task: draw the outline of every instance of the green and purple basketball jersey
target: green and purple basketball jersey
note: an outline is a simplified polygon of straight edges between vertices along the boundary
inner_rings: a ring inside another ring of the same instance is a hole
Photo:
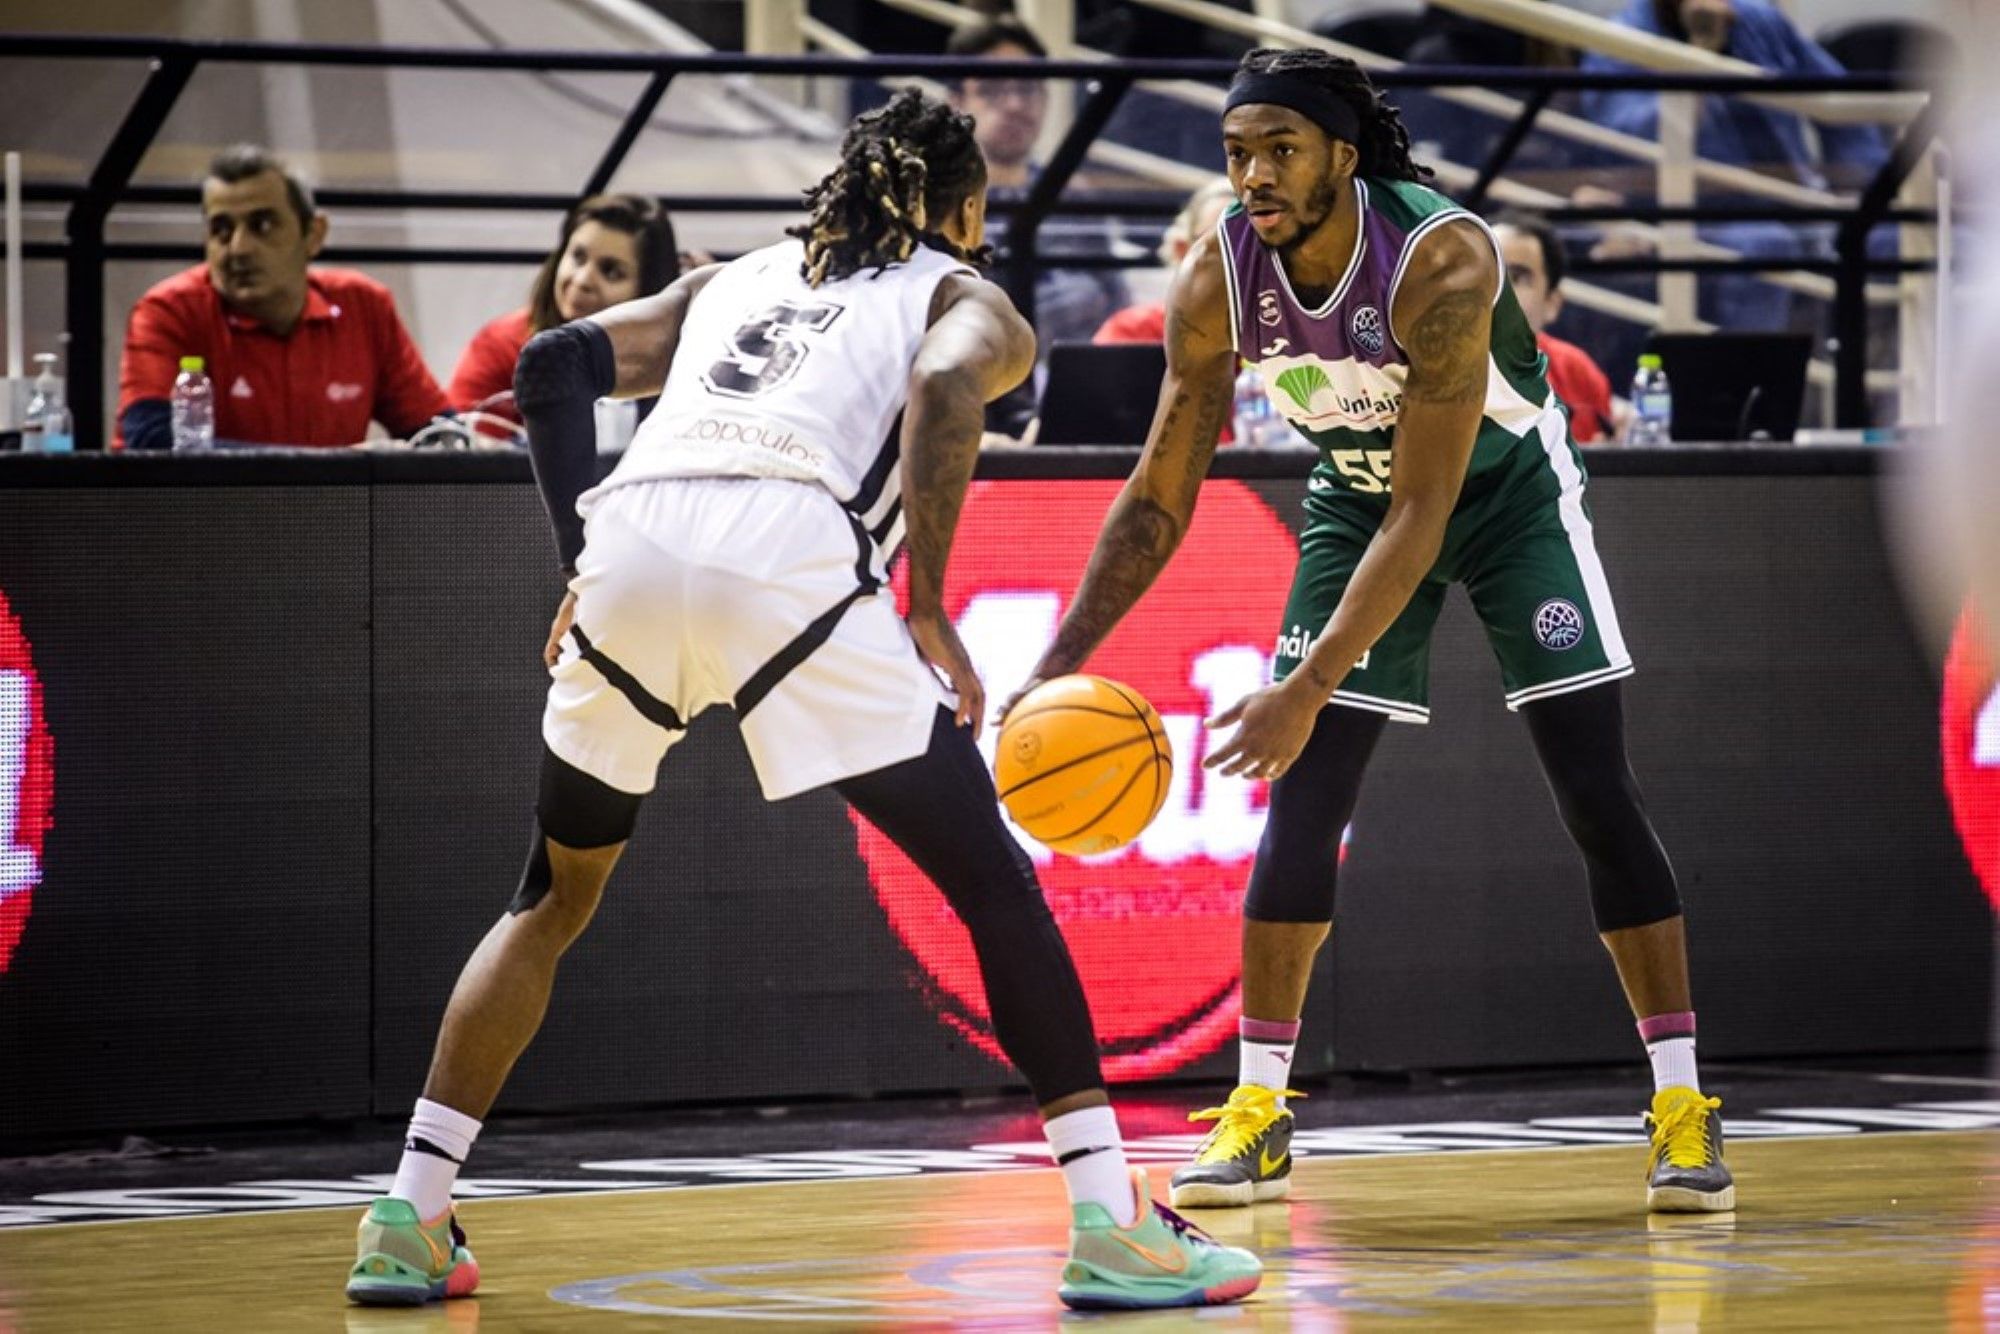
[[[1501,268],[1494,299],[1486,394],[1471,460],[1436,563],[1402,613],[1331,693],[1332,702],[1415,722],[1428,720],[1428,653],[1432,630],[1450,583],[1464,584],[1499,661],[1509,708],[1619,679],[1633,670],[1592,535],[1581,456],[1568,433],[1568,419],[1546,381],[1546,363]],[[1321,451],[1309,483],[1298,565],[1274,652],[1274,675],[1281,680],[1295,670],[1326,626],[1388,508],[1394,441],[1410,364],[1390,314],[1414,248],[1434,229],[1457,219],[1485,225],[1446,197],[1415,183],[1358,177],[1353,184],[1362,219],[1355,250],[1339,284],[1320,306],[1309,309],[1296,297],[1278,253],[1260,241],[1239,207],[1220,222],[1234,343],[1242,358],[1259,366],[1272,407]]]
[[[1365,495],[1387,492],[1391,446],[1410,364],[1392,320],[1393,302],[1416,245],[1436,227],[1462,219],[1486,229],[1476,216],[1436,192],[1414,182],[1358,177],[1352,181],[1361,220],[1355,251],[1339,284],[1321,305],[1309,309],[1296,297],[1277,252],[1260,241],[1241,207],[1233,207],[1220,223],[1234,344],[1243,360],[1258,365],[1272,407],[1322,451],[1314,489],[1338,488]],[[1559,410],[1546,380],[1546,363],[1501,267],[1494,308],[1487,394],[1468,479],[1500,465],[1515,448],[1543,449],[1536,431],[1544,414]]]

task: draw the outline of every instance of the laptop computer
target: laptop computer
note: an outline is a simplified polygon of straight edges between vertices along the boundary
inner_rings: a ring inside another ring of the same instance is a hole
[[[1673,393],[1672,438],[1680,442],[1791,441],[1799,423],[1812,340],[1809,334],[1716,332],[1712,333],[1654,333],[1647,349],[1660,355]]]
[[[1155,343],[1092,344],[1058,342],[1051,347],[1039,411],[1038,445],[1143,445],[1155,411],[1166,365],[1163,345]]]

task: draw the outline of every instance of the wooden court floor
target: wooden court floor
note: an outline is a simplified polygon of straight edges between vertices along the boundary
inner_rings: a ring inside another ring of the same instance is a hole
[[[1066,1317],[1052,1295],[1063,1240],[1060,1181],[1050,1170],[468,1202],[461,1212],[485,1276],[478,1298],[411,1312],[348,1308],[339,1291],[356,1215],[333,1210],[0,1231],[0,1334],[52,1331],[609,1331],[805,1322],[821,1328],[948,1327],[1022,1330],[1092,1322],[1130,1331],[1195,1327],[1319,1331],[1504,1329],[1614,1331],[2000,1329],[2000,1133],[1887,1134],[1740,1143],[1730,1149],[1742,1203],[1735,1215],[1649,1219],[1642,1211],[1639,1150],[1625,1147],[1299,1161],[1293,1202],[1197,1216],[1221,1238],[1258,1249],[1268,1262],[1264,1290],[1244,1308],[1158,1315]]]

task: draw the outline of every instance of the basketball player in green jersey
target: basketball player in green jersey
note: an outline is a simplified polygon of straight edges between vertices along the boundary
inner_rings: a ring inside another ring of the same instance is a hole
[[[1299,565],[1279,636],[1273,684],[1227,709],[1213,724],[1236,729],[1204,762],[1220,772],[1272,780],[1268,819],[1245,903],[1240,1085],[1224,1106],[1194,1114],[1216,1125],[1171,1188],[1176,1206],[1242,1205],[1288,1193],[1292,1118],[1286,1085],[1313,960],[1331,931],[1339,846],[1369,757],[1388,720],[1426,722],[1428,638],[1449,584],[1464,583],[1500,663],[1509,705],[1523,715],[1564,821],[1585,861],[1596,925],[1616,966],[1654,1069],[1648,1207],[1666,1211],[1726,1211],[1734,1202],[1714,1099],[1700,1092],[1679,891],[1625,757],[1620,679],[1632,671],[1591,534],[1581,461],[1485,224],[1426,185],[1398,117],[1353,63],[1310,50],[1257,50],[1244,57],[1227,96],[1222,139],[1238,203],[1184,261],[1170,294],[1161,400],[1140,463],[1109,512],[1079,592],[1033,675],[1040,680],[1077,670],[1163,569],[1185,532],[1231,401],[1239,360],[1259,365],[1274,407],[1321,450],[1309,486]]]

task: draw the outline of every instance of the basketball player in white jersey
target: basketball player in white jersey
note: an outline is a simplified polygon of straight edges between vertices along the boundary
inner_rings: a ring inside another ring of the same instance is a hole
[[[765,795],[773,801],[829,783],[894,840],[942,889],[974,939],[998,1039],[1033,1091],[1072,1200],[1070,1248],[1058,1292],[1078,1308],[1184,1306],[1233,1300],[1257,1288],[1261,1266],[1249,1253],[1220,1246],[1151,1200],[1143,1172],[1128,1168],[1103,1086],[1086,998],[1027,858],[1003,828],[991,779],[974,745],[984,703],[980,682],[941,601],[949,547],[979,445],[985,404],[1022,381],[1034,361],[1034,336],[1002,292],[982,278],[985,172],[968,117],[908,91],[850,127],[839,166],[808,195],[813,215],[788,241],[684,276],[661,293],[540,334],[523,349],[515,389],[569,584],[546,650],[552,673],[534,847],[517,896],[469,961],[454,991],[393,1187],[364,1218],[346,1293],[358,1303],[411,1305],[472,1292],[479,1274],[449,1204],[456,1173],[511,1068],[539,1026],[559,958],[588,923],[661,761],[694,716],[714,705],[733,707]],[[659,401],[611,478],[591,491],[595,400],[659,394]],[[907,540],[911,610],[900,618],[886,583],[886,564]]]

